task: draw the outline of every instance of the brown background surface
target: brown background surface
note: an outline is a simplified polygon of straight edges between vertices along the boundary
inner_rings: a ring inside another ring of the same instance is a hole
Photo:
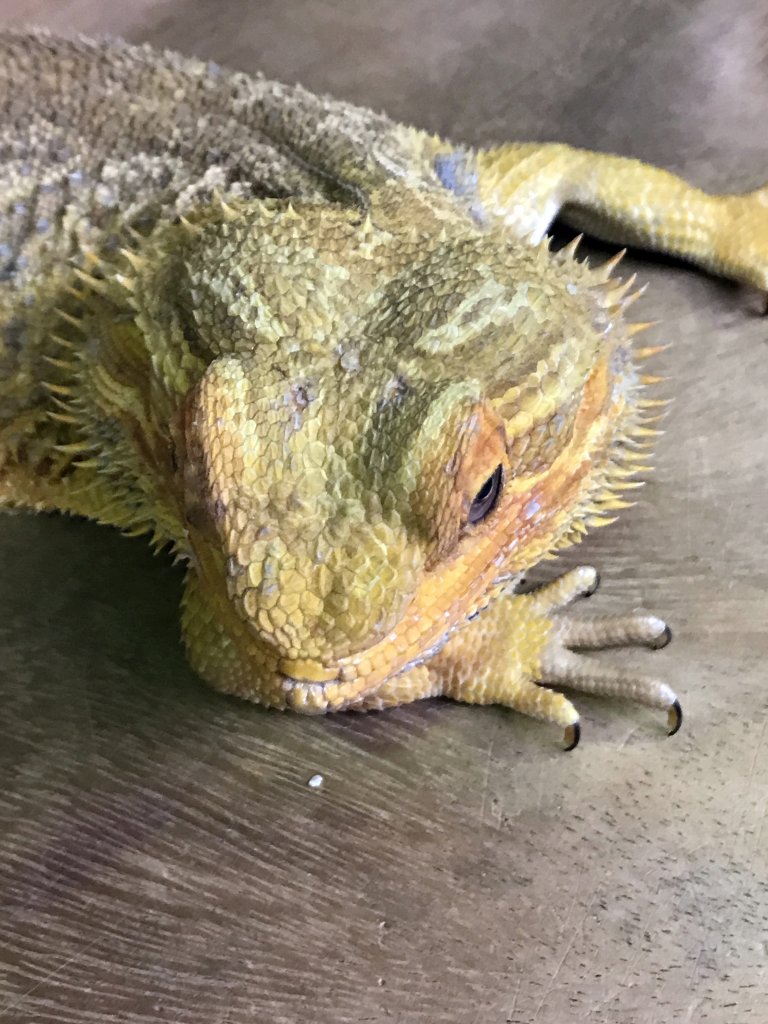
[[[549,1024],[586,1020],[598,1024],[764,1024],[768,1019],[768,772],[766,671],[768,592],[767,470],[768,330],[755,294],[658,259],[635,257],[630,262],[651,285],[637,316],[662,320],[656,337],[675,343],[656,363],[676,398],[651,481],[637,506],[576,553],[603,570],[604,586],[589,610],[646,606],[671,620],[677,641],[663,653],[627,655],[664,673],[683,696],[687,719],[681,735],[667,741],[658,714],[624,704],[578,697],[584,723],[583,746],[566,756],[554,731],[508,712],[428,702],[377,716],[310,720],[271,713],[209,693],[186,666],[177,641],[178,574],[138,541],[62,517],[4,517],[0,525],[0,1016],[2,1022],[186,1022]],[[467,142],[552,138],[654,160],[712,189],[746,189],[768,180],[768,13],[763,2],[606,0],[401,0],[127,1],[2,0],[0,24],[40,23],[62,31],[113,32],[327,91]],[[315,771],[326,777],[319,792],[306,786]]]

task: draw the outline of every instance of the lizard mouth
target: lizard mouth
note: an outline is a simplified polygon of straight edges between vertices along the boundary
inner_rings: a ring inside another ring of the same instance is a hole
[[[325,666],[319,662],[308,659],[291,659],[285,658],[280,660],[278,667],[279,671],[289,680],[300,685],[306,683],[323,683],[338,680],[339,672],[338,668]]]

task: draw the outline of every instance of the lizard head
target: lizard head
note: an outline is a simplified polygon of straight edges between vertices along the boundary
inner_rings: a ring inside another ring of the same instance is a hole
[[[636,392],[640,385],[630,352],[631,329],[622,317],[626,287],[564,253],[520,245],[498,228],[481,228],[435,204],[382,194],[368,216],[326,204],[249,203],[211,215],[189,229],[175,285],[185,335],[208,366],[183,403],[184,501],[192,548],[218,618],[239,651],[239,671],[203,669],[220,687],[259,696],[247,679],[249,658],[256,677],[269,665],[283,697],[269,697],[307,711],[343,706],[441,647],[450,633],[484,608],[505,585],[548,553],[574,541],[618,505],[613,489],[632,473],[630,435],[639,431]]]

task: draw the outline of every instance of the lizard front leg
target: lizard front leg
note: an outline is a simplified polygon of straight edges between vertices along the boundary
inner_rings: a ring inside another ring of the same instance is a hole
[[[667,711],[670,735],[680,729],[682,710],[674,691],[660,679],[617,669],[579,653],[575,649],[638,645],[654,648],[664,647],[672,635],[664,622],[654,615],[638,614],[582,619],[561,612],[577,598],[591,595],[598,585],[598,572],[589,566],[580,566],[530,594],[505,594],[451,638],[442,651],[430,660],[388,681],[351,707],[360,710],[378,709],[440,694],[470,704],[500,704],[564,728],[568,750],[577,745],[580,736],[579,715],[573,704],[562,694],[548,688],[549,683],[586,693],[625,698]]]
[[[560,144],[512,144],[480,152],[477,156],[479,194],[486,210],[504,221],[516,234],[538,243],[559,213],[568,224],[610,242],[655,250],[684,258],[714,273],[768,290],[768,186],[743,195],[711,195],[691,186],[673,174],[637,160],[583,150]]]

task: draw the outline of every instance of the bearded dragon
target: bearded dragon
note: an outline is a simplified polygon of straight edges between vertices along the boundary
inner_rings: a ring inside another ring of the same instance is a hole
[[[118,41],[65,40],[34,32],[0,34],[0,505],[82,515],[170,547],[187,566],[181,628],[192,665],[213,687],[265,705],[308,713],[378,709],[441,694],[466,703],[505,705],[563,728],[569,748],[579,739],[579,715],[571,702],[551,685],[622,697],[667,710],[672,733],[681,724],[680,702],[666,681],[610,667],[578,651],[615,645],[662,646],[671,636],[663,620],[648,613],[577,619],[562,609],[597,586],[596,570],[582,565],[532,593],[518,590],[527,569],[612,519],[645,467],[661,400],[647,394],[654,381],[638,365],[658,349],[633,344],[644,325],[626,319],[638,291],[614,276],[616,258],[596,270],[575,258],[575,244],[551,252],[547,232],[555,217],[607,240],[677,254],[713,272],[768,289],[766,192],[711,197],[662,170],[632,160],[551,144],[514,144],[475,151],[302,89]]]

